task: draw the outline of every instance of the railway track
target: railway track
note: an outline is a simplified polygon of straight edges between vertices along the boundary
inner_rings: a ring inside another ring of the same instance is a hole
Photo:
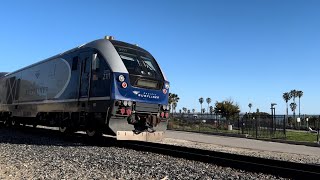
[[[252,172],[259,172],[276,176],[296,179],[309,178],[318,179],[320,176],[320,165],[306,164],[284,161],[268,159],[256,157],[233,154],[200,149],[178,146],[157,143],[145,142],[123,141],[118,141],[114,138],[107,137],[103,137],[98,140],[92,141],[92,139],[87,139],[84,133],[78,133],[66,136],[62,136],[58,131],[48,128],[36,128],[26,127],[21,129],[20,128],[16,129],[31,135],[42,136],[44,135],[53,138],[62,137],[63,142],[64,141],[70,142],[70,144],[81,144],[83,143],[88,145],[105,147],[106,146],[112,146],[140,151],[149,152],[181,158],[189,160],[198,161],[214,164],[221,166],[234,168]]]
[[[295,179],[314,178],[320,178],[320,166],[312,164],[306,164],[284,161],[268,159],[263,158],[240,155],[226,153],[186,147],[170,145],[156,143],[144,142],[130,142],[121,142],[120,145],[121,147],[134,149],[134,150],[151,152],[166,155],[182,158],[190,160],[199,161],[207,163],[212,163],[217,165],[239,169],[252,172],[258,172],[275,175],[276,176]]]

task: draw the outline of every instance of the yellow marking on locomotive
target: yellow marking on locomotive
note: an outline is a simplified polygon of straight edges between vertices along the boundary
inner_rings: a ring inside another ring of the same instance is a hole
[[[132,131],[117,131],[117,140],[124,140],[141,141],[146,141],[150,142],[159,141],[163,139],[164,137],[164,132],[162,131],[157,131],[152,133],[148,132],[144,132],[137,134],[136,134]]]

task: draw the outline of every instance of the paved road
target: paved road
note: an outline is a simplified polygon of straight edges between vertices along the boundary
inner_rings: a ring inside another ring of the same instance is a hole
[[[221,136],[213,135],[208,135],[195,133],[175,131],[171,131],[167,130],[166,133],[166,137],[170,138],[186,140],[192,141],[212,144],[231,147],[244,148],[258,150],[289,153],[308,155],[320,156],[320,147],[312,147],[301,145],[294,145],[282,143],[262,141],[258,140],[242,138],[230,137]]]

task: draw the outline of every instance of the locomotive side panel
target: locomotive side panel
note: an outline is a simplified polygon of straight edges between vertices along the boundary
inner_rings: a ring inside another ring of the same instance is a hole
[[[5,93],[6,89],[5,84],[5,77],[1,77],[3,78],[0,78],[0,112],[6,111],[8,110],[4,108],[6,107],[2,104],[4,104],[6,103],[6,98]]]
[[[89,48],[77,50],[59,57],[30,66],[0,79],[0,82],[3,88],[0,88],[0,97],[1,107],[0,111],[8,111],[12,112],[12,116],[21,117],[36,117],[38,113],[63,112],[77,112],[81,111],[94,112],[101,112],[105,113],[111,105],[111,87],[110,89],[112,72],[109,66],[103,56],[93,49]],[[91,58],[93,54],[97,54],[97,61],[94,70]]]
[[[19,96],[18,103],[30,102],[29,103],[40,101],[50,100],[54,100],[58,99],[60,95],[64,92],[71,78],[71,70],[68,62],[65,59],[60,58],[54,59],[44,63],[35,66],[25,70],[21,72],[21,76]]]
[[[56,58],[54,59],[48,60],[23,69],[7,76],[1,79],[1,84],[4,84],[1,89],[1,105],[2,103],[1,111],[9,111],[15,117],[35,117],[39,112],[44,111],[63,110],[65,106],[57,106],[53,101],[59,100],[59,96],[65,91],[69,83],[71,78],[71,74],[70,63],[66,59],[60,58]],[[68,91],[74,91],[77,89],[72,89]]]

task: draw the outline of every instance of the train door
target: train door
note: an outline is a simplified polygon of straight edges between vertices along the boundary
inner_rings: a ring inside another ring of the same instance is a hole
[[[92,70],[91,72],[92,76],[90,88],[91,90],[90,94],[90,98],[95,98],[108,99],[110,98],[111,88],[111,71],[103,57],[101,56],[97,53],[94,53],[92,57]]]
[[[91,73],[91,54],[89,53],[82,53],[80,56],[81,67],[80,82],[79,95],[79,99],[84,98],[89,98],[90,81]]]

